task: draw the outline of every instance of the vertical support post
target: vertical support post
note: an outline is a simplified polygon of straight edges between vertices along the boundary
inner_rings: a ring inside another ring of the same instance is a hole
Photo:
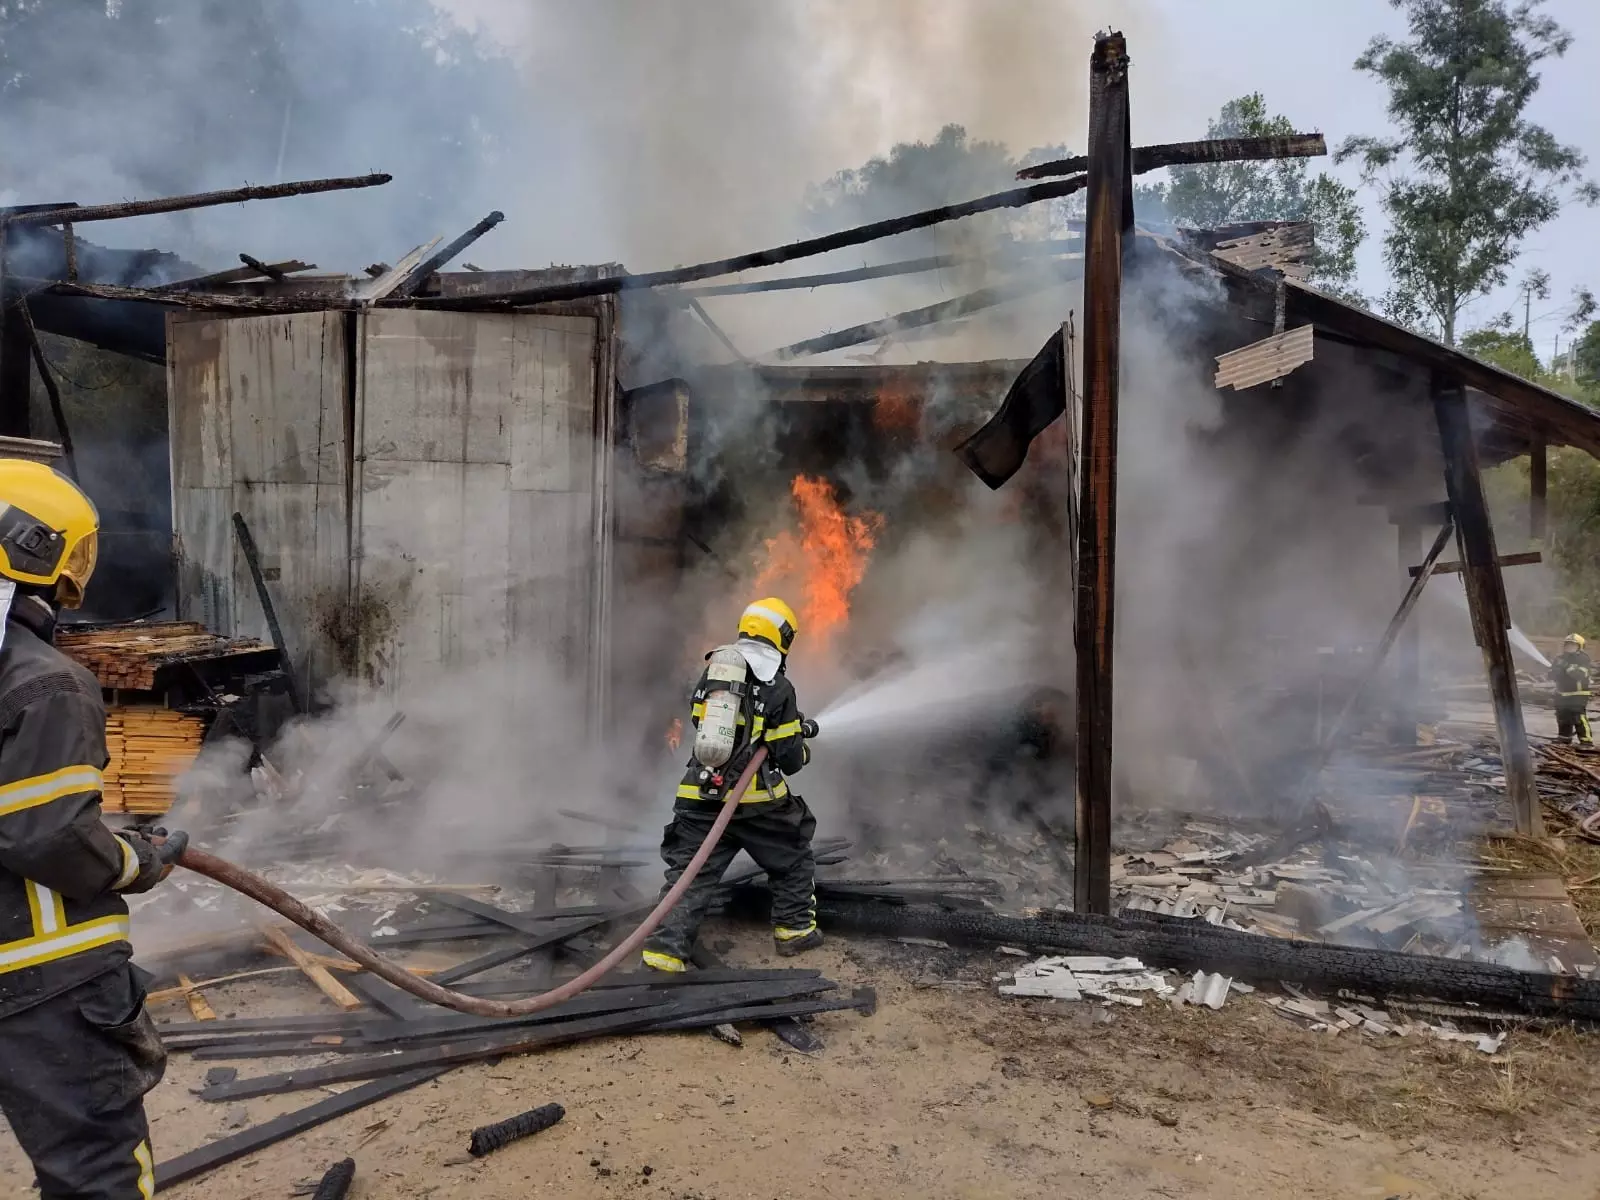
[[[1548,445],[1544,436],[1539,435],[1530,448],[1529,538],[1532,543],[1543,544],[1547,538]]]
[[[20,306],[21,294],[12,287],[10,279],[10,263],[14,234],[9,222],[0,217],[0,436],[28,437],[32,436],[30,415],[32,345]]]
[[[1394,719],[1390,739],[1397,745],[1414,745],[1416,741],[1420,692],[1421,633],[1419,620],[1414,619],[1401,628],[1395,648],[1396,674]],[[1418,563],[1422,550],[1423,530],[1421,524],[1411,517],[1403,517],[1397,526],[1398,566],[1401,580],[1410,583],[1409,569]]]
[[[1087,199],[1088,209],[1085,246],[1083,446],[1075,633],[1077,672],[1077,742],[1074,910],[1108,915],[1110,909],[1110,841],[1113,754],[1113,643],[1118,391],[1122,268],[1126,233],[1132,226],[1126,41],[1119,32],[1097,37],[1091,61]]]
[[[1433,402],[1441,439],[1449,501],[1455,520],[1465,588],[1476,638],[1484,656],[1508,790],[1517,833],[1533,836],[1543,835],[1543,823],[1507,632],[1511,623],[1493,529],[1483,490],[1471,423],[1471,411],[1461,382],[1436,374],[1433,383]]]
[[[1075,333],[1070,313],[1061,330],[1064,398],[1064,425],[1067,441],[1067,518],[1066,525],[1069,584],[1075,589],[1077,577],[1077,553],[1079,534],[1079,502],[1081,453],[1079,403],[1076,393],[1072,359],[1075,343]]]

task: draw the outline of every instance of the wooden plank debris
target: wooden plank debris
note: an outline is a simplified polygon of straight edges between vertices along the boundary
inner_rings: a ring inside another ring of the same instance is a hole
[[[1308,222],[1292,222],[1259,232],[1218,242],[1211,252],[1215,258],[1250,272],[1273,270],[1290,279],[1303,280],[1309,268],[1310,260],[1315,248],[1313,226]]]
[[[363,1007],[363,1001],[332,976],[327,967],[313,960],[310,954],[300,948],[281,927],[265,925],[260,931],[267,942],[297,966],[327,998],[343,1011],[354,1011]]]
[[[195,1019],[201,1021],[217,1021],[217,1015],[201,992],[187,975],[179,974],[178,980],[188,1006]]]
[[[1240,391],[1286,376],[1300,366],[1312,360],[1314,351],[1314,326],[1307,324],[1216,357],[1217,368],[1214,383],[1217,389],[1230,388]]]

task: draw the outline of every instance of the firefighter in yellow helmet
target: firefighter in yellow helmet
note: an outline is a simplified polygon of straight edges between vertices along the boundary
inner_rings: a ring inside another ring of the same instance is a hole
[[[664,892],[676,882],[708,834],[725,797],[759,745],[769,753],[723,835],[689,889],[644,946],[644,965],[661,971],[684,971],[698,930],[724,872],[742,848],[767,873],[772,899],[772,920],[776,951],[788,957],[822,944],[816,920],[812,842],[816,823],[804,800],[790,789],[788,779],[809,761],[808,739],[816,736],[817,726],[802,716],[784,666],[799,626],[794,613],[780,598],[765,598],[752,603],[742,613],[736,642],[713,650],[692,697],[691,717],[696,729],[694,750],[677,790],[673,821],[665,829],[661,852],[667,867]]]
[[[1555,711],[1558,725],[1558,740],[1569,743],[1575,735],[1580,747],[1593,748],[1593,743],[1587,711],[1591,690],[1593,663],[1585,649],[1585,640],[1580,634],[1572,633],[1564,640],[1562,652],[1550,666],[1550,677],[1556,685]]]
[[[145,891],[167,876],[186,839],[177,833],[159,844],[141,831],[111,833],[101,821],[101,773],[106,763],[105,712],[96,678],[53,648],[57,609],[78,607],[95,566],[98,519],[93,505],[77,486],[41,463],[0,458],[0,791],[0,1108],[35,1170],[42,1200],[148,1200],[154,1193],[153,1163],[142,1097],[163,1077],[166,1056],[146,1008],[143,976],[132,966],[126,893]]]

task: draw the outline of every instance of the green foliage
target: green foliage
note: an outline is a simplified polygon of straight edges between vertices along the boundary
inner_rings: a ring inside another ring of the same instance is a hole
[[[1573,347],[1575,374],[1580,384],[1590,388],[1600,388],[1600,321],[1590,321]]]
[[[1367,182],[1376,184],[1392,228],[1385,238],[1385,257],[1393,278],[1383,304],[1399,321],[1433,328],[1447,343],[1455,344],[1462,307],[1505,282],[1525,237],[1557,215],[1566,187],[1590,204],[1600,198],[1600,190],[1580,177],[1584,156],[1523,115],[1539,84],[1538,63],[1564,54],[1572,39],[1555,21],[1538,13],[1542,0],[1526,0],[1513,6],[1504,0],[1390,0],[1408,19],[1409,39],[1402,41],[1377,36],[1354,65],[1382,81],[1389,93],[1388,112],[1397,129],[1395,136],[1353,136],[1342,144],[1336,158],[1361,162]]]
[[[1469,332],[1461,339],[1460,348],[1478,358],[1536,382],[1545,382],[1543,368],[1536,356],[1529,338],[1520,331],[1486,328]]]
[[[1152,188],[1172,223],[1199,228],[1210,228],[1236,222],[1267,220],[1309,220],[1316,225],[1317,249],[1309,277],[1324,288],[1351,297],[1356,269],[1356,252],[1366,233],[1355,189],[1324,173],[1311,174],[1309,159],[1286,159],[1277,161],[1224,163],[1171,169],[1171,183]],[[1262,94],[1253,93],[1228,102],[1207,126],[1207,138],[1284,136],[1297,132],[1287,116],[1269,116]]]

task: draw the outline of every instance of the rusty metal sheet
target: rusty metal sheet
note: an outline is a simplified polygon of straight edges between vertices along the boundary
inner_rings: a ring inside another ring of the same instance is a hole
[[[1307,324],[1216,357],[1215,386],[1219,389],[1230,387],[1242,390],[1285,376],[1301,365],[1312,360],[1314,351],[1314,325]]]
[[[1315,247],[1314,228],[1310,222],[1296,222],[1240,237],[1219,241],[1211,253],[1216,257],[1247,270],[1275,269],[1292,279],[1304,279]]]

